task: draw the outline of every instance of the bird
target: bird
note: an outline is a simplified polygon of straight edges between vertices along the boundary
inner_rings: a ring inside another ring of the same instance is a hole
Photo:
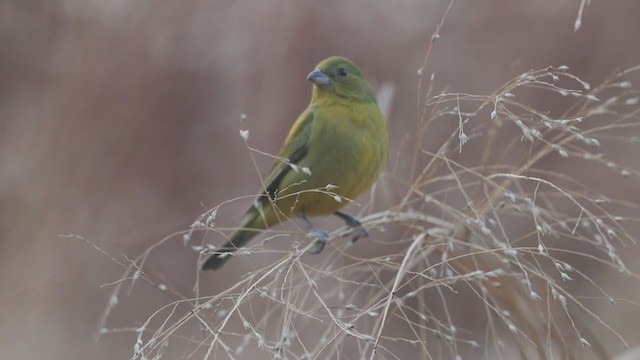
[[[358,229],[355,238],[368,236],[359,220],[339,209],[366,191],[376,182],[387,161],[389,137],[385,118],[377,102],[374,92],[360,69],[349,59],[339,56],[332,56],[322,60],[306,78],[313,83],[310,103],[293,124],[276,159],[263,183],[262,190],[244,216],[237,230],[229,236],[229,241],[215,251],[202,265],[202,270],[215,270],[220,268],[234,253],[262,231],[290,218],[301,218],[316,238],[317,248],[316,253],[321,251],[328,239],[327,233],[314,227],[307,217],[335,215],[344,220],[347,226]]]

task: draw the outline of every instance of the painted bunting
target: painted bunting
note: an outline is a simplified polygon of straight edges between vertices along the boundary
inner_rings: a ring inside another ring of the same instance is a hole
[[[355,236],[367,236],[358,219],[338,210],[349,202],[344,199],[353,199],[370,188],[377,179],[386,162],[388,153],[388,135],[384,116],[377,103],[375,95],[360,69],[351,61],[343,57],[335,56],[321,61],[306,78],[313,83],[311,102],[294,123],[278,156],[280,160],[276,161],[265,180],[262,192],[246,213],[238,230],[231,235],[229,241],[216,251],[202,266],[202,270],[217,269],[239,248],[243,246],[261,231],[292,217],[301,217],[317,240],[317,252],[321,251],[328,238],[327,233],[312,226],[306,216],[335,215],[343,219],[347,225],[358,229]]]

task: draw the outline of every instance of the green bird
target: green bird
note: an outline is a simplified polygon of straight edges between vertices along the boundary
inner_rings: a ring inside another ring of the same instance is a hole
[[[343,57],[335,56],[322,60],[306,78],[314,84],[310,103],[294,123],[277,157],[284,160],[275,162],[265,180],[262,192],[246,213],[237,231],[232,234],[229,241],[216,251],[202,266],[202,270],[219,269],[238,248],[242,247],[262,230],[267,229],[289,218],[300,217],[309,225],[318,242],[318,253],[329,239],[327,233],[312,226],[306,216],[336,215],[346,221],[347,225],[361,228],[357,236],[367,236],[358,219],[338,211],[349,202],[343,199],[354,199],[370,188],[377,179],[386,163],[388,155],[388,134],[384,116],[376,101],[375,95],[360,69],[351,61]]]

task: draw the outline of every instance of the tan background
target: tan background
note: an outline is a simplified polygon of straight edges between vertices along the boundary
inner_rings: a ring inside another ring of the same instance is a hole
[[[297,1],[251,1],[239,2],[188,0],[179,2],[64,0],[56,1],[0,1],[0,346],[2,359],[118,359],[131,357],[134,339],[131,335],[107,335],[97,343],[91,340],[111,288],[102,286],[119,278],[122,268],[83,241],[58,234],[79,234],[123,262],[123,253],[132,258],[163,236],[188,226],[200,212],[230,198],[252,194],[258,186],[258,176],[237,130],[249,128],[251,145],[266,152],[276,152],[289,126],[308,101],[310,86],[304,77],[321,58],[336,54],[347,56],[360,65],[374,85],[389,81],[397,87],[389,121],[392,154],[398,151],[401,139],[412,132],[415,121],[415,78],[431,36],[449,2],[443,1],[321,1],[305,5]],[[510,1],[456,1],[449,15],[427,71],[436,73],[434,86],[458,92],[486,94],[516,74],[534,68],[567,64],[573,72],[591,83],[598,83],[614,70],[640,63],[640,2],[595,0],[585,9],[582,30],[572,31],[579,6],[578,0]],[[191,291],[196,254],[177,243],[151,259],[149,271],[166,274],[182,294]],[[134,326],[169,299],[143,287],[123,303],[109,323],[114,327]],[[624,312],[608,320],[634,344],[640,343],[640,336]],[[638,200],[637,182],[615,180],[608,195]],[[247,201],[232,204],[219,214],[218,222],[233,227]],[[208,275],[212,291],[234,281],[217,273]],[[638,154],[620,154],[623,163],[638,169]],[[632,270],[637,271],[637,247],[624,254]],[[265,171],[271,160],[258,157],[260,170]],[[228,274],[241,272],[239,263],[229,264]],[[240,113],[247,114],[246,123],[240,124]]]

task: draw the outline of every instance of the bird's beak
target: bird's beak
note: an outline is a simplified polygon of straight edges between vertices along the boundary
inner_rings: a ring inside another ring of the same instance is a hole
[[[331,81],[331,79],[325,73],[318,69],[314,69],[307,77],[307,79],[317,85],[329,85]]]

